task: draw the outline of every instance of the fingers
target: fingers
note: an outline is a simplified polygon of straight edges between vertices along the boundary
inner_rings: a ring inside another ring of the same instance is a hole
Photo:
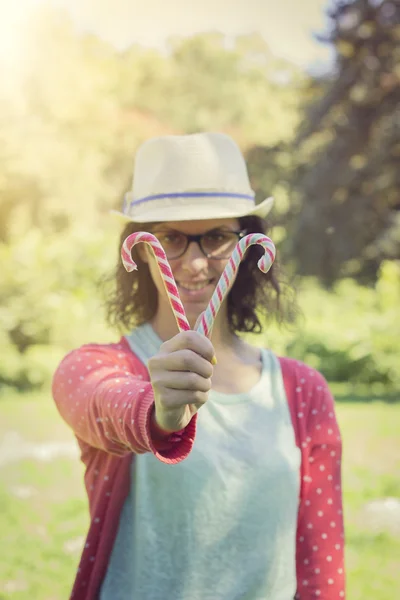
[[[189,331],[181,332],[163,344],[160,349],[161,354],[164,352],[169,353],[186,349],[191,350],[211,363],[214,356],[214,349],[209,339],[195,331],[191,330]]]
[[[167,355],[157,355],[151,359],[151,368],[153,371],[160,367],[162,361],[162,367],[169,371],[187,371],[195,373],[204,378],[210,378],[214,372],[211,363],[191,350],[186,349],[184,350],[179,350]]]
[[[153,378],[152,383],[153,387],[157,388],[161,387],[176,390],[183,390],[204,392],[206,393],[210,391],[211,387],[211,379],[203,377],[193,372],[186,372],[175,371],[171,372],[164,372],[161,379]]]
[[[163,405],[165,410],[172,410],[176,408],[181,408],[182,406],[195,404],[197,406],[206,404],[208,397],[208,393],[197,390],[181,390],[165,388],[163,400]]]

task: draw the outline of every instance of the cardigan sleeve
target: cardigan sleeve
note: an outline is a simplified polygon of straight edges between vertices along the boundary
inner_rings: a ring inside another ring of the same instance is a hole
[[[146,369],[127,347],[120,343],[105,345],[86,345],[68,354],[61,363],[55,373],[52,386],[53,397],[59,412],[81,442],[114,455],[123,456],[129,453],[138,453],[153,452],[159,459],[174,463],[182,460],[189,454],[194,442],[196,423],[196,415],[185,429],[177,435],[172,433],[167,441],[160,444],[151,439],[150,420],[154,405],[154,393]]]
[[[339,600],[345,598],[344,551],[344,535],[341,478],[341,466],[342,446],[339,428],[335,414],[334,401],[326,381],[320,373],[307,367],[301,382],[301,396],[303,400],[297,414],[303,457],[302,480],[302,495],[299,510],[297,537],[297,578],[298,582],[296,599],[301,600],[309,600],[317,598],[321,600]]]

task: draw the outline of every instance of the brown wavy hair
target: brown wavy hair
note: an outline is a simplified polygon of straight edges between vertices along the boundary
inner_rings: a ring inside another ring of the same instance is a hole
[[[253,245],[248,249],[239,269],[235,282],[227,297],[229,327],[233,333],[262,333],[264,324],[274,318],[278,323],[293,322],[297,312],[293,291],[284,278],[277,259],[267,274],[262,273],[256,263],[263,253],[263,248]],[[118,252],[118,262],[115,270],[103,283],[113,284],[111,289],[105,290],[106,315],[108,324],[122,331],[127,330],[152,320],[156,312],[158,299],[156,288],[151,276],[148,265],[140,257],[136,246],[132,250],[132,257],[139,269],[130,274],[125,270],[120,257],[120,249],[127,236],[138,231],[149,231],[155,223],[128,223],[122,232]],[[240,229],[250,233],[267,233],[268,225],[265,220],[255,216],[239,217]]]

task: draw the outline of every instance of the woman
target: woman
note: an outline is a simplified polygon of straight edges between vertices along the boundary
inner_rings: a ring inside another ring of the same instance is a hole
[[[256,267],[260,249],[251,247],[241,265],[235,282],[214,323],[211,341],[195,331],[179,333],[153,256],[147,244],[138,244],[132,251],[139,272],[128,275],[119,263],[116,292],[109,304],[109,318],[130,331],[116,344],[89,344],[68,354],[54,376],[53,393],[58,409],[77,437],[86,469],[85,480],[90,506],[91,523],[71,598],[117,600],[282,600],[318,598],[328,600],[344,597],[342,500],[340,479],[341,443],[332,397],[322,375],[296,360],[276,357],[271,351],[251,346],[236,334],[261,329],[255,309],[272,313],[271,291],[279,293],[273,269],[265,276]],[[134,231],[149,230],[160,240],[168,256],[189,323],[194,329],[239,238],[249,232],[265,232],[264,218],[271,208],[272,198],[255,206],[244,160],[236,144],[226,134],[206,133],[183,136],[167,136],[146,141],[136,154],[133,190],[126,197],[123,216],[128,222],[120,241]]]

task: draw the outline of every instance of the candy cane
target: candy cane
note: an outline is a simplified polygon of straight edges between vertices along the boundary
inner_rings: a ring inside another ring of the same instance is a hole
[[[138,268],[132,258],[131,253],[133,246],[140,242],[147,243],[151,248],[155,256],[169,300],[172,309],[179,329],[181,331],[186,331],[191,329],[188,321],[186,317],[185,311],[181,301],[175,280],[172,273],[170,266],[163,248],[157,238],[152,234],[145,232],[137,232],[128,236],[123,243],[121,251],[121,256],[125,268],[129,273]]]
[[[197,331],[207,337],[210,337],[212,329],[215,319],[223,301],[233,284],[237,271],[246,251],[250,245],[258,244],[263,246],[265,253],[259,260],[257,264],[260,270],[265,273],[270,269],[275,259],[276,250],[272,241],[266,235],[254,233],[245,236],[237,244],[222,274],[209,303],[201,318]]]

